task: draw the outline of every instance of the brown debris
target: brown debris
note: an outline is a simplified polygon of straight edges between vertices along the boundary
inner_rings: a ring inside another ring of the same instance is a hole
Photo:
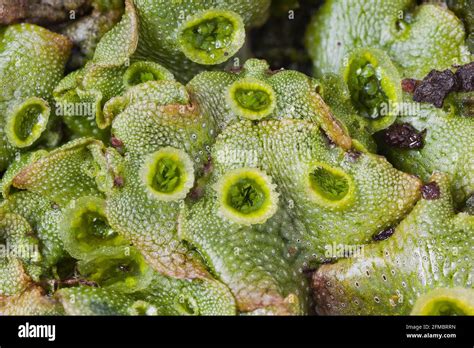
[[[390,127],[383,131],[383,139],[386,144],[392,147],[403,149],[421,149],[424,144],[424,137],[426,133],[426,130],[420,132],[415,129],[411,124],[404,123],[390,125]]]
[[[57,281],[58,285],[65,285],[69,286],[82,285],[94,287],[98,287],[97,283],[93,281],[90,281],[85,279],[75,278],[71,278],[73,279],[68,279],[61,281]]]
[[[111,142],[112,147],[117,148],[121,148],[123,146],[123,142],[119,139],[114,136],[112,136],[110,140],[110,144]]]
[[[455,73],[448,69],[441,71],[433,70],[421,81],[410,79],[404,79],[402,82],[402,87],[405,92],[413,93],[413,100],[417,102],[425,102],[433,104],[436,108],[442,108],[445,98],[452,92],[469,92],[474,91],[474,62],[462,66],[458,66]]]
[[[440,196],[440,189],[437,183],[435,182],[430,182],[430,183],[423,185],[421,189],[422,197],[427,200],[435,200],[439,198]]]
[[[236,74],[238,74],[244,69],[240,66],[234,66],[230,68],[229,71],[230,72]]]
[[[469,92],[474,91],[474,62],[469,63],[463,66],[459,67],[455,74],[456,78],[458,82],[459,88],[458,90],[461,92]]]
[[[413,93],[418,85],[419,85],[420,81],[415,79],[407,78],[402,80],[401,84],[403,91],[407,92],[408,93]]]
[[[363,154],[359,151],[355,150],[351,150],[346,153],[347,158],[352,162],[356,162],[360,157]]]
[[[266,73],[268,76],[272,76],[283,71],[285,71],[284,67],[279,69],[273,70],[272,69],[268,69],[266,72]]]
[[[451,70],[437,71],[439,70],[432,70],[420,83],[415,89],[413,97],[414,101],[419,102],[425,102],[433,104],[436,108],[442,108],[444,100],[450,92],[458,90],[457,81],[454,74]]]
[[[117,187],[123,187],[124,183],[124,178],[120,176],[116,176],[115,178],[114,176],[114,186]]]
[[[380,241],[384,240],[388,238],[395,233],[395,229],[392,227],[389,228],[384,230],[374,235],[373,238],[374,241]]]
[[[76,19],[91,10],[91,0],[0,0],[0,25],[7,25],[20,22],[28,22],[38,24],[48,24],[65,22],[70,20],[71,13],[74,13]]]

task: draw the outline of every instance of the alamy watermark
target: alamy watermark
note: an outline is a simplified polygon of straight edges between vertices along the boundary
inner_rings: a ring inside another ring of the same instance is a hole
[[[391,115],[412,116],[416,116],[420,114],[421,108],[420,103],[406,102],[394,102],[390,101],[387,103],[382,103],[378,111],[378,115],[383,117],[384,116]]]
[[[379,104],[379,107],[373,110],[372,114],[367,116],[374,119],[391,115],[397,116],[396,115],[412,117],[420,116],[421,107],[420,103],[406,102],[397,102],[390,101]]]
[[[364,257],[364,245],[356,245],[340,244],[336,244],[336,242],[332,242],[334,243],[325,245],[325,256],[327,259],[344,258],[349,258],[349,257],[353,258]]]
[[[27,260],[38,261],[40,257],[40,254],[38,245],[34,244],[17,245],[13,245],[7,240],[5,244],[0,244],[0,258],[14,257]]]
[[[72,117],[70,116],[79,117],[83,117],[92,119],[95,118],[96,111],[96,107],[95,103],[89,102],[61,102],[56,104],[56,116],[65,116]]]

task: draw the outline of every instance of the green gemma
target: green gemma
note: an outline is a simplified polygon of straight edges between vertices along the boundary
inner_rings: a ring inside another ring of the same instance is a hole
[[[107,250],[79,262],[78,265],[78,270],[83,277],[96,283],[103,287],[127,293],[137,291],[143,289],[150,283],[152,271],[145,261],[142,255],[135,249],[129,246],[123,246]]]
[[[181,25],[179,32],[179,43],[182,50],[188,59],[200,64],[209,65],[218,64],[224,62],[237,52],[240,47],[244,44],[245,34],[245,27],[241,17],[236,13],[232,11],[214,10],[208,10],[196,15]]]
[[[350,93],[352,103],[358,114],[363,117],[369,119],[369,123],[370,127],[374,132],[389,126],[395,121],[399,111],[398,111],[403,101],[403,96],[401,86],[401,78],[396,67],[392,63],[390,57],[384,52],[380,50],[371,48],[355,49],[347,58],[347,63],[342,71],[342,75]]]
[[[173,75],[169,71],[158,64],[152,62],[144,61],[140,61],[132,64],[125,72],[123,76],[123,80],[124,84],[127,88],[134,86],[150,81],[159,81],[164,80],[173,81],[174,79]]]
[[[266,83],[253,78],[247,78],[237,81],[228,87],[227,100],[233,112],[237,115],[241,117],[253,120],[257,120],[265,117],[271,114],[275,108],[276,104],[276,96],[272,87]]]
[[[228,219],[236,223],[246,225],[259,224],[263,223],[271,217],[276,212],[278,205],[278,194],[275,190],[275,185],[271,182],[271,178],[259,169],[253,168],[242,168],[228,172],[220,179],[215,188],[219,196],[220,208],[220,212]]]
[[[354,190],[354,184],[351,177],[343,171],[337,168],[335,168],[323,163],[316,163],[308,175],[310,191],[312,191],[314,200],[326,206],[338,207],[345,206],[353,198]]]
[[[192,161],[188,154],[181,150],[170,147],[165,147],[147,157],[142,167],[141,174],[142,180],[148,191],[154,198],[165,201],[171,201],[184,199],[194,184],[194,169]]]
[[[370,63],[369,63],[357,69],[354,80],[356,84],[354,87],[354,101],[358,103],[364,117],[376,118],[380,116],[380,109],[382,104],[387,102],[387,97],[381,86],[381,77],[376,68]]]
[[[85,196],[71,202],[65,211],[61,230],[66,250],[74,257],[78,259],[90,258],[94,254],[102,252],[113,247],[127,245],[128,243],[110,227],[105,212],[105,201],[101,198],[89,196]]]

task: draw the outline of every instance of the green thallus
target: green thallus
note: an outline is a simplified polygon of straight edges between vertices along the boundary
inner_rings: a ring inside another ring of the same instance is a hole
[[[11,314],[211,315],[222,314],[307,314],[313,295],[318,312],[332,314],[471,314],[472,280],[466,270],[471,262],[465,237],[472,234],[472,216],[456,212],[473,193],[471,123],[455,94],[441,111],[424,104],[416,116],[382,112],[384,104],[407,102],[400,85],[401,77],[421,78],[432,68],[447,68],[455,58],[462,63],[468,59],[457,19],[449,12],[435,5],[421,5],[413,19],[396,20],[391,14],[405,7],[400,0],[365,9],[341,0],[328,1],[314,20],[318,29],[309,28],[308,41],[318,74],[332,72],[317,80],[295,71],[270,71],[268,63],[251,58],[239,72],[197,72],[230,59],[244,43],[245,29],[264,21],[269,1],[207,2],[198,7],[138,0],[128,2],[124,18],[99,42],[95,55],[85,67],[65,77],[58,85],[70,45],[65,38],[31,25],[12,26],[0,33],[0,40],[8,57],[0,72],[8,72],[19,55],[12,48],[16,42],[39,42],[40,51],[30,50],[20,62],[23,70],[47,66],[41,75],[52,78],[40,81],[31,73],[26,84],[20,82],[17,94],[7,89],[0,109],[4,114],[5,130],[0,167],[12,163],[2,180],[2,233],[16,245],[38,246],[40,258],[2,259],[0,313]],[[409,122],[419,131],[427,130],[423,148],[399,151],[386,144],[379,144],[398,168],[411,171],[432,183],[424,187],[419,179],[398,170],[377,154],[372,134],[400,122]],[[51,151],[28,152],[44,142],[54,147],[52,88],[58,102],[88,102],[96,105],[94,119],[86,121],[73,115],[63,118],[75,138],[86,135]],[[366,252],[361,259],[332,259],[328,265],[324,247],[333,243],[364,245]],[[347,28],[357,28],[365,15],[373,17],[376,41],[369,34],[354,42],[337,38]],[[440,273],[441,265],[432,266],[421,251],[425,245],[434,246],[439,259],[449,259],[448,277]],[[57,290],[44,287],[39,280],[57,278],[68,287]],[[460,258],[445,250],[445,245],[461,246]],[[442,30],[444,40],[425,34]],[[304,273],[318,267],[310,283]],[[77,279],[67,279],[77,264]],[[407,60],[407,49],[420,53]],[[112,135],[111,148],[96,138],[107,140]],[[14,151],[27,152],[13,161]],[[171,70],[178,80],[192,80],[186,85],[176,82]],[[432,171],[447,172],[430,178]],[[436,24],[433,15],[446,20]],[[390,37],[379,41],[381,31]],[[350,16],[337,15],[343,8]],[[166,13],[164,21],[155,13]],[[428,38],[421,46],[419,38]]]

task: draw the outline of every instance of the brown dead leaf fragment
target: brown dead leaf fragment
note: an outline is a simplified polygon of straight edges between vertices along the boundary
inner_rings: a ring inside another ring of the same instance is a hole
[[[461,66],[456,72],[455,75],[458,82],[459,91],[462,92],[469,92],[474,91],[474,62]]]
[[[427,200],[434,200],[439,198],[440,196],[440,189],[437,183],[435,182],[431,182],[424,185],[423,185],[421,189],[422,197]]]
[[[414,101],[419,102],[426,102],[432,104],[437,108],[441,108],[445,99],[451,91],[456,91],[458,87],[457,84],[457,80],[454,73],[450,70],[439,71],[437,70],[432,70],[420,83],[416,88],[413,97]]]
[[[0,25],[7,25],[19,22],[28,22],[38,24],[47,24],[64,22],[70,19],[71,11],[74,11],[77,17],[82,15],[91,9],[91,0],[0,0]]]
[[[419,80],[408,78],[402,80],[401,84],[403,91],[409,93],[413,93],[420,82]]]
[[[419,149],[423,147],[423,142],[425,131],[420,132],[411,125],[407,123],[392,124],[390,127],[383,131],[383,141],[388,145],[392,147],[403,149]]]
[[[457,69],[455,73],[448,69],[441,71],[433,70],[421,81],[407,78],[401,81],[403,90],[409,93],[413,93],[413,100],[417,102],[424,102],[432,104],[436,107],[440,108],[443,106],[444,100],[450,92],[469,92],[474,91],[474,62],[457,67]]]

